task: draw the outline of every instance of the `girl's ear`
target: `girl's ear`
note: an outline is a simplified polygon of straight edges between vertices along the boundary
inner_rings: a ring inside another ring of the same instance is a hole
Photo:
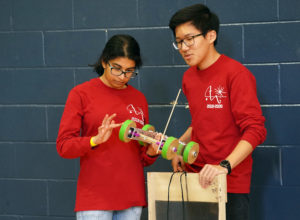
[[[101,61],[101,62],[103,69],[106,69],[107,65],[108,64],[103,61]]]

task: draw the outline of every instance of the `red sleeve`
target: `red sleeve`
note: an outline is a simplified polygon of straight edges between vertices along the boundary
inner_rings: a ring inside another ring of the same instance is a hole
[[[158,155],[153,157],[151,155],[151,157],[146,154],[147,147],[145,146],[143,147],[141,147],[141,160],[144,167],[146,166],[150,166],[151,165],[155,162],[158,157]]]
[[[242,135],[243,133],[241,140],[245,140],[249,142],[252,146],[254,148],[260,144],[265,140],[266,136],[266,130],[264,124],[266,118],[262,115],[262,111],[257,97],[256,88],[256,82],[254,77],[246,68],[245,70],[236,75],[235,76],[232,81],[230,93],[231,104],[233,115]]]
[[[91,150],[90,143],[90,137],[80,137],[80,132],[82,125],[82,118],[83,114],[82,109],[82,104],[80,95],[73,89],[69,94],[61,120],[57,140],[57,146],[56,144],[58,154],[62,157],[67,158],[75,158],[83,156],[87,151]]]

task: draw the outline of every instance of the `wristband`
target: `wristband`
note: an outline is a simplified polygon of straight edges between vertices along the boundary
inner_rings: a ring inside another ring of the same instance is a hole
[[[93,147],[97,146],[98,145],[93,142],[93,137],[91,137],[90,142],[90,146]]]

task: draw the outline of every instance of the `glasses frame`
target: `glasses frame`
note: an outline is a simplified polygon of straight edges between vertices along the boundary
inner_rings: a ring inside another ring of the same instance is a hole
[[[180,50],[182,47],[182,43],[183,43],[188,47],[189,47],[193,46],[195,42],[194,38],[196,37],[204,35],[204,33],[199,33],[201,34],[192,35],[194,36],[189,36],[179,41],[175,41],[173,42],[173,46],[176,50]],[[187,43],[186,40],[186,39],[190,38],[191,38],[192,42],[191,43]],[[178,46],[179,45],[181,46]]]
[[[113,67],[108,61],[108,64],[110,68],[111,71],[110,71],[112,75],[117,76],[121,76],[123,73],[125,77],[128,78],[135,78],[138,74],[138,72],[132,71],[123,71],[122,69],[115,67]],[[115,69],[119,71],[121,71],[121,73],[119,74],[113,74],[112,70]],[[125,74],[129,73],[133,74],[129,77]]]

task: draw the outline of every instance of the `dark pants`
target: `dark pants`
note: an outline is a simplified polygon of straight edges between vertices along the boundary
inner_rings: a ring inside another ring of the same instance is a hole
[[[229,193],[227,194],[226,213],[226,220],[249,220],[249,194],[243,194]]]

